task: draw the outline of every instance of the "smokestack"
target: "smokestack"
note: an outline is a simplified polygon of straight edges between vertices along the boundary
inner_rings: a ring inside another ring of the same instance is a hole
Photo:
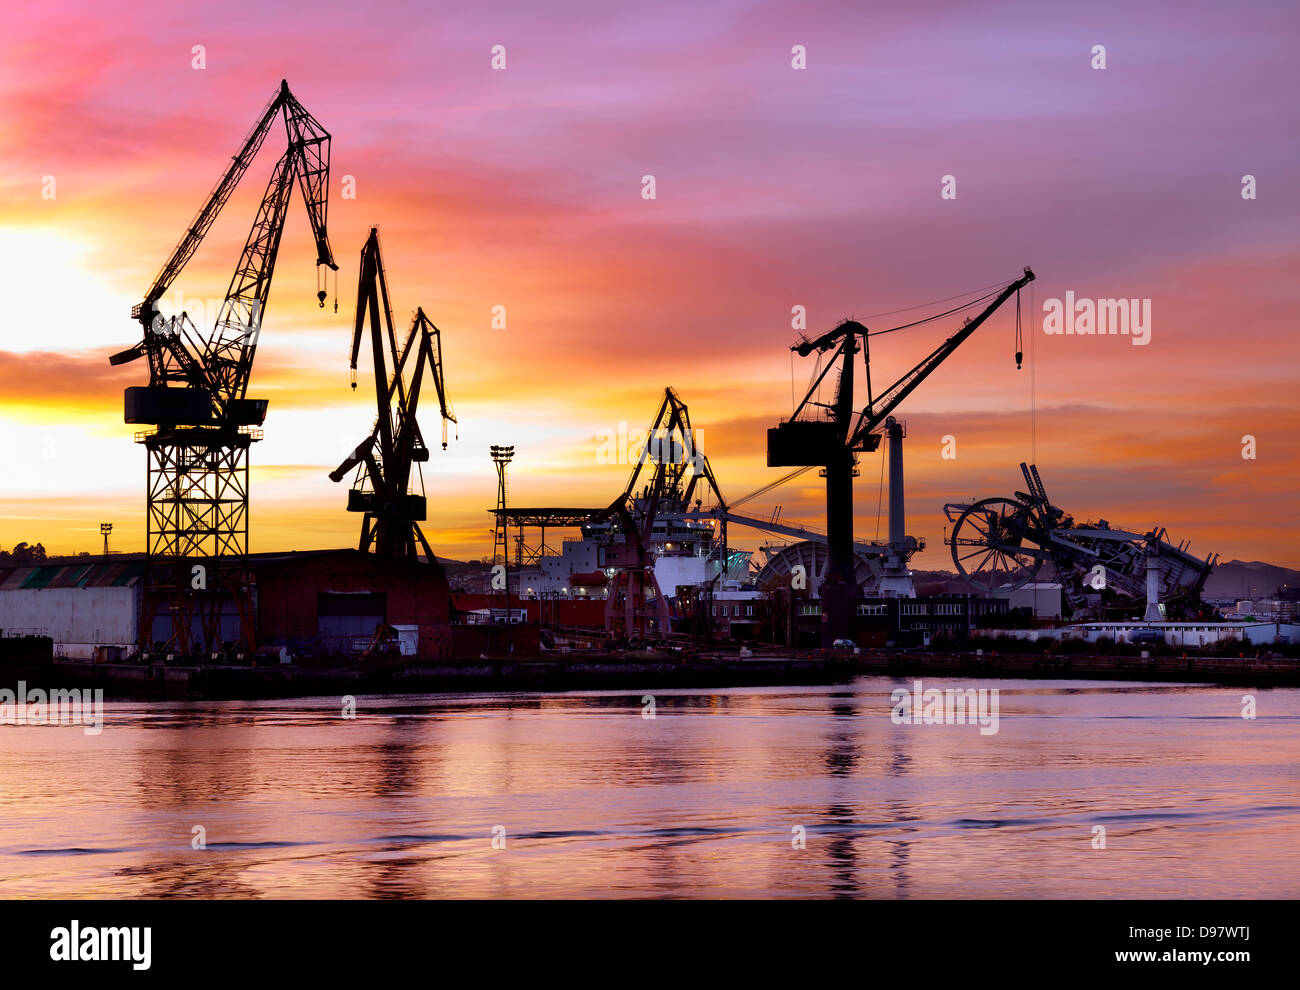
[[[916,598],[915,588],[908,563],[915,544],[906,537],[902,459],[902,439],[905,434],[904,426],[891,416],[886,420],[885,427],[889,448],[889,546],[882,559],[882,572],[879,582],[879,594],[888,597]]]
[[[1159,622],[1165,620],[1159,609],[1160,576],[1158,544],[1152,543],[1147,545],[1146,562],[1146,592],[1147,604],[1144,619],[1149,622]]]

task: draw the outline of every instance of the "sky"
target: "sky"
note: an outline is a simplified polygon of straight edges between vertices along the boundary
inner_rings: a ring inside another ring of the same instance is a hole
[[[113,549],[144,549],[144,452],[122,420],[122,389],[146,382],[143,362],[110,369],[106,357],[140,339],[129,315],[282,79],[333,137],[328,231],[338,263],[338,313],[318,307],[311,231],[298,193],[291,203],[248,395],[270,399],[264,440],[252,448],[252,551],[355,544],[360,522],[327,474],[368,431],[376,409],[365,356],[356,392],[347,371],[359,252],[371,225],[378,225],[398,324],[421,305],[442,330],[446,384],[460,424],[425,466],[430,541],[439,555],[466,560],[490,554],[496,481],[487,446],[513,443],[512,504],[606,506],[626,484],[629,465],[609,462],[604,436],[647,427],[667,385],[681,394],[725,495],[733,501],[782,475],[765,464],[765,430],[790,414],[815,361],[791,356],[796,306],[815,335],[852,315],[875,330],[945,307],[922,305],[1016,278],[1030,264],[1039,277],[1024,293],[1026,367],[1014,367],[1014,305],[1003,308],[904,402],[908,532],[928,542],[915,567],[949,567],[943,504],[1022,490],[1019,462],[1036,461],[1051,499],[1077,517],[1145,530],[1158,523],[1197,553],[1300,567],[1295,510],[1300,249],[1294,4],[1132,3],[829,3],[265,4],[35,4],[7,13],[0,63],[0,544],[38,541],[56,553],[98,549],[100,522],[113,521]],[[216,313],[284,135],[273,132],[195,258],[163,298],[163,310]],[[1150,338],[1047,334],[1044,307],[1072,297],[1150,300]],[[872,341],[873,383],[891,383],[961,324],[958,316]],[[824,528],[824,492],[814,471],[745,506],[748,512]],[[856,536],[885,536],[879,453],[863,454],[856,492]],[[769,538],[732,527],[731,541],[754,550]],[[424,402],[424,435],[437,437],[436,406]]]

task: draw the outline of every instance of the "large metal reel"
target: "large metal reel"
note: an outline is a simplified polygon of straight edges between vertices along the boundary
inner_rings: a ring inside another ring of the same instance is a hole
[[[988,596],[999,590],[1017,590],[1035,579],[1044,559],[1035,552],[1026,551],[1023,546],[1032,524],[1030,510],[1013,499],[994,497],[981,500],[967,507],[955,523],[951,539],[952,557],[959,572],[974,589]]]

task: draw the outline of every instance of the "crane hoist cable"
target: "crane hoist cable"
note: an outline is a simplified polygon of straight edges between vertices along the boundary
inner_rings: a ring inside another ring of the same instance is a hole
[[[795,469],[778,479],[746,495],[729,503],[729,507],[735,508],[776,488],[811,470],[813,466],[804,466]]]
[[[964,310],[972,308],[980,303],[997,296],[999,292],[995,290],[952,308],[919,320],[883,330],[869,331],[868,336],[878,336],[900,331],[933,322]]]
[[[875,319],[881,317],[895,315],[899,313],[910,312],[953,300],[960,299],[977,292],[984,292],[991,289],[999,288],[1006,283],[998,281],[947,297],[937,299],[904,308],[873,314],[868,314],[864,319]]]
[[[1037,464],[1036,445],[1037,430],[1036,415],[1036,335],[1031,326],[1030,337],[1030,383],[1031,463]],[[1036,313],[1035,302],[1035,287],[1030,286],[1030,313]]]
[[[997,296],[1005,283],[990,283],[998,288],[985,293],[989,286],[982,286],[965,292],[909,307],[877,314],[865,318],[870,319],[875,317],[913,311],[956,299],[963,299],[974,293],[984,293],[976,297],[949,309],[915,321],[894,327],[876,331],[866,331],[864,336],[869,337],[892,333],[933,322],[975,306]],[[820,388],[824,354],[819,350],[816,355],[816,362],[810,381],[815,382],[816,399],[810,398],[809,404],[826,409],[826,404],[821,401],[821,392]],[[793,404],[794,369],[792,349],[791,383]],[[868,387],[869,383],[870,369],[868,363]],[[1017,289],[1017,301],[1019,304],[1019,293]]]

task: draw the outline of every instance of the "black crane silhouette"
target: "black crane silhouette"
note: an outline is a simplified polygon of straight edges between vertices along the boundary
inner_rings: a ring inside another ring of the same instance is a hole
[[[832,353],[789,419],[768,430],[768,466],[822,467],[826,482],[828,564],[826,585],[822,591],[824,613],[823,646],[850,635],[857,600],[862,596],[856,582],[853,537],[853,478],[856,473],[857,453],[877,450],[882,439],[876,430],[889,414],[992,315],[1000,306],[1036,277],[1027,266],[1022,276],[1002,287],[979,314],[968,320],[929,355],[880,394],[872,393],[869,339],[875,333],[855,320],[846,320],[817,339],[802,339],[790,348],[801,356]],[[854,417],[854,355],[860,351],[864,354],[868,404]],[[839,370],[833,402],[821,403],[814,398],[822,382],[838,364]]]
[[[380,556],[418,559],[420,548],[430,563],[436,559],[418,523],[427,518],[427,501],[419,465],[430,458],[416,417],[425,370],[431,375],[438,397],[442,422],[442,447],[447,448],[447,422],[458,422],[446,396],[442,366],[440,331],[419,307],[403,346],[398,348],[376,227],[371,229],[361,253],[357,303],[350,363],[355,390],[357,363],[363,335],[369,322],[378,415],[369,434],[329,476],[337,483],[356,467],[356,477],[348,499],[348,511],[364,513],[359,548]],[[409,386],[406,382],[407,367],[414,355]],[[419,491],[412,492],[413,468]]]
[[[224,639],[219,591],[232,596],[241,620],[237,639],[247,650],[254,648],[250,581],[247,574],[249,446],[260,439],[268,401],[246,395],[292,189],[297,183],[306,206],[317,252],[317,265],[336,270],[326,231],[331,136],[298,101],[284,80],[132,314],[142,328],[141,342],[109,358],[114,367],[147,357],[150,371],[149,384],[125,389],[125,422],[152,426],[135,437],[147,449],[147,571],[140,629],[141,647],[149,648],[155,616],[165,603],[173,618],[167,649],[188,655],[193,645],[195,615],[202,620],[202,652],[214,651]],[[271,175],[212,332],[204,339],[185,312],[164,319],[157,303],[191,259],[249,167],[279,115],[283,116],[288,142]],[[194,574],[207,575],[196,588]],[[317,292],[322,308],[326,292]]]

